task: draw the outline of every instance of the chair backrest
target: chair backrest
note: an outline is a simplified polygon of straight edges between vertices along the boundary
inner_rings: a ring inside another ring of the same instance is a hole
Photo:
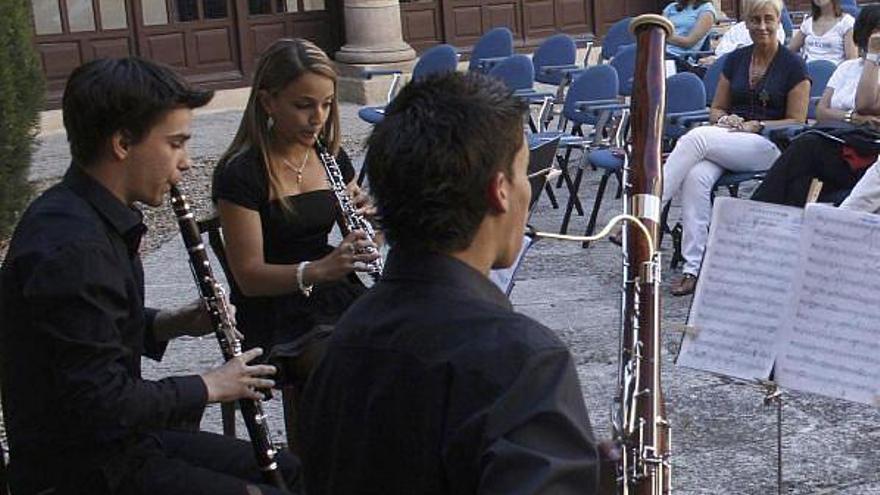
[[[479,61],[484,58],[503,57],[509,56],[513,54],[513,35],[511,30],[505,27],[498,27],[490,30],[481,37],[474,46],[470,60],[468,70],[479,70]]]
[[[682,72],[668,77],[666,80],[666,111],[669,113],[674,113],[699,110],[705,109],[705,88],[701,79],[692,72]]]
[[[412,77],[413,80],[419,80],[435,74],[450,72],[454,72],[457,68],[458,59],[456,51],[451,45],[445,44],[440,44],[424,52],[420,57],[413,70]]]
[[[849,14],[855,18],[857,18],[860,12],[860,8],[856,0],[841,0],[840,4],[842,9],[845,13]]]
[[[630,96],[632,92],[633,79],[635,70],[636,54],[636,44],[622,46],[609,64],[617,70],[619,85],[619,93],[623,96]]]
[[[792,18],[790,13],[787,8],[783,1],[783,6],[782,11],[780,17],[780,19],[785,35],[786,44],[790,40],[793,34],[794,28]]]
[[[726,61],[727,54],[717,58],[714,63],[710,65],[703,77],[703,82],[706,99],[706,106],[711,106],[712,101],[716,92],[719,80],[723,71],[724,64]]]
[[[808,119],[816,119],[815,111],[818,101],[814,98],[819,98],[823,94],[829,80],[836,69],[836,65],[832,62],[825,60],[816,60],[806,63],[807,72],[811,80],[811,85],[810,94],[811,100],[808,107]]]
[[[493,67],[489,72],[489,76],[500,79],[512,90],[532,89],[534,81],[534,68],[531,60],[527,55],[517,54],[507,58]]]
[[[543,141],[534,146],[530,146],[529,160],[528,167],[529,180],[531,188],[531,196],[529,204],[529,215],[534,210],[546,183],[548,179],[548,173],[538,173],[553,166],[560,137]]]
[[[215,215],[198,221],[197,223],[201,234],[208,233],[209,244],[216,257],[219,262],[229,288],[230,292],[236,288],[236,284],[227,260],[225,249],[225,242],[219,216]]]
[[[534,54],[532,59],[537,81],[544,83],[557,85],[561,83],[562,77],[562,73],[542,74],[541,68],[545,66],[576,64],[576,45],[573,39],[567,34],[557,34],[545,40],[538,48]]]
[[[633,44],[636,42],[634,35],[629,30],[629,25],[632,17],[625,17],[614,23],[602,39],[601,52],[601,59],[605,61],[612,59],[616,55],[619,48],[624,45]]]
[[[836,69],[837,66],[832,62],[825,60],[816,60],[806,63],[807,72],[811,80],[811,84],[810,97],[821,96],[825,89],[830,78]]]
[[[563,116],[569,120],[577,120],[576,102],[583,101],[606,100],[617,98],[619,90],[619,83],[617,71],[610,65],[603,64],[589,67],[576,77],[574,79],[566,94],[562,110]]]

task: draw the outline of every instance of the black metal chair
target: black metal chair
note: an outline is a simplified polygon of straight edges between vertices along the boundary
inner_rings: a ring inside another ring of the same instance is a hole
[[[223,238],[223,230],[220,224],[220,217],[215,215],[198,222],[199,232],[208,234],[208,243],[218,260],[231,288],[235,281],[226,258],[226,244]],[[284,429],[286,434],[287,448],[294,451],[295,422],[296,412],[294,391],[292,385],[281,388],[281,402],[284,412]],[[235,402],[225,402],[220,404],[220,413],[222,418],[224,435],[235,436]]]

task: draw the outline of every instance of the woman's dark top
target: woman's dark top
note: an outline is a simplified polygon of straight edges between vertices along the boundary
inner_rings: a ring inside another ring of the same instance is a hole
[[[738,115],[748,120],[777,120],[786,118],[787,95],[795,86],[808,77],[803,60],[797,55],[780,45],[764,76],[754,89],[749,88],[749,70],[753,49],[753,45],[737,49],[726,56],[723,73],[730,83],[731,99],[731,107],[729,113]]]
[[[252,148],[236,156],[215,172],[213,184],[213,200],[222,199],[259,213],[263,236],[264,262],[271,264],[295,264],[302,261],[314,261],[330,253],[334,248],[328,244],[328,235],[336,221],[338,208],[334,193],[328,189],[312,191],[288,197],[293,210],[290,214],[283,210],[280,199],[270,199],[268,175],[261,154]],[[246,297],[231,280],[231,302],[237,307],[236,318],[239,328],[245,336],[244,345],[248,348],[261,346],[267,354],[273,345],[292,341],[319,324],[335,324],[336,320],[365,289],[353,276],[341,280],[315,285],[310,297],[306,297],[298,292],[278,296]],[[354,176],[354,170],[347,154],[341,150],[336,159],[347,184]]]

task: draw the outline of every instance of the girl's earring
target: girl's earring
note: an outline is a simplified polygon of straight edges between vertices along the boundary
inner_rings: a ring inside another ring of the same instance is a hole
[[[270,131],[274,126],[274,120],[272,116],[270,115],[267,119],[267,127]]]

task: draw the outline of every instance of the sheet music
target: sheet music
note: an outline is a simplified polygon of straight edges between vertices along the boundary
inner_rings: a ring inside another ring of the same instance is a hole
[[[796,281],[797,299],[792,306],[788,323],[783,329],[779,343],[776,379],[780,385],[832,397],[873,404],[880,391],[880,216],[811,204],[805,212],[804,227],[801,243],[801,262]]]
[[[775,359],[774,349],[786,316],[784,309],[791,305],[791,292],[797,272],[803,209],[732,198],[719,198],[714,202],[713,215],[707,248],[688,323],[696,331],[686,333],[677,364],[745,379],[768,378]]]
[[[490,271],[489,276],[490,280],[498,286],[505,294],[509,296],[512,290],[514,281],[514,277],[523,260],[525,254],[533,242],[533,237],[524,234],[522,245],[515,261],[510,267],[502,269],[494,269]]]

